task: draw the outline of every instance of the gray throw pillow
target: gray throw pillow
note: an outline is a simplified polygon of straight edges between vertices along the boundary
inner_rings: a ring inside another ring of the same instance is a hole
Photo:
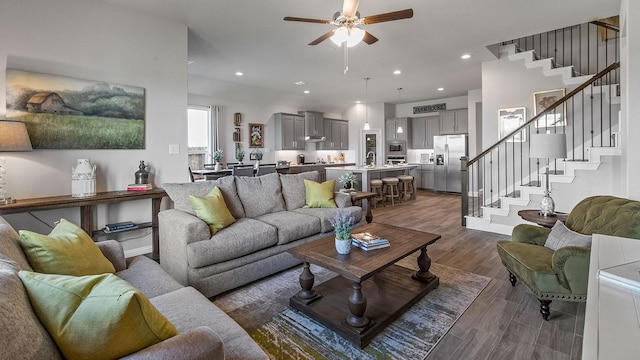
[[[574,246],[591,248],[592,236],[578,233],[569,229],[560,221],[556,221],[544,245],[544,246],[553,250],[568,246]]]

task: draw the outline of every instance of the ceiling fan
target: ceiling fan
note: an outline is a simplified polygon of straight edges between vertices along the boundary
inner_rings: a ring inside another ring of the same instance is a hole
[[[413,18],[413,9],[402,10],[370,16],[364,17],[360,17],[360,13],[358,12],[359,0],[344,0],[342,12],[336,12],[331,20],[324,20],[284,16],[284,21],[292,21],[322,24],[330,24],[337,28],[326,33],[308,44],[309,45],[316,45],[329,38],[337,45],[341,45],[345,42],[348,47],[354,46],[362,41],[370,45],[378,41],[377,38],[361,28],[361,26],[384,22],[409,18]]]

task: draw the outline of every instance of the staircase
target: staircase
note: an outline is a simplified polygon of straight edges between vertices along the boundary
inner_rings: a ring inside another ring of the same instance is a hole
[[[547,159],[529,159],[529,142],[520,143],[514,140],[525,130],[527,134],[549,132],[566,134],[568,152],[567,159],[550,160],[549,186],[558,211],[569,211],[575,202],[590,195],[600,194],[599,179],[611,172],[611,165],[621,153],[617,135],[618,113],[620,101],[618,78],[617,52],[614,58],[591,60],[580,59],[576,64],[573,56],[562,56],[562,61],[539,56],[541,49],[523,49],[521,38],[501,45],[499,49],[499,58],[514,62],[521,62],[525,69],[540,69],[540,77],[560,76],[566,88],[576,88],[542,112],[531,119],[468,162],[466,180],[463,172],[463,222],[468,228],[510,235],[514,226],[525,222],[516,213],[523,209],[536,209],[544,195],[544,167]],[[543,128],[536,127],[537,120],[549,114],[555,114],[564,112],[567,122],[567,126]],[[585,70],[594,68],[591,62],[598,63],[595,67],[598,71],[588,75],[583,75]],[[599,24],[582,24],[582,27],[599,29]],[[575,28],[566,28],[559,31],[575,33]],[[574,60],[565,66],[560,65],[565,59]],[[591,30],[584,30],[589,39]],[[554,42],[550,48],[558,47],[558,43]],[[562,54],[571,52],[561,48]],[[558,31],[551,32],[557,38]],[[550,40],[547,32],[547,48]],[[546,41],[539,40],[540,47]],[[537,41],[523,41],[530,44]]]

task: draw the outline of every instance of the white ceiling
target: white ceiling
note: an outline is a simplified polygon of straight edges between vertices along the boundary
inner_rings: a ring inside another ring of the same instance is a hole
[[[349,71],[343,75],[343,51],[328,40],[316,46],[307,46],[310,42],[333,28],[329,25],[282,21],[285,16],[330,19],[335,12],[343,9],[341,0],[104,0],[108,3],[175,21],[188,26],[188,57],[196,62],[188,66],[191,93],[204,91],[195,83],[202,83],[202,77],[216,79],[215,86],[208,85],[205,95],[216,96],[239,88],[236,83],[252,86],[274,95],[292,98],[304,109],[340,113],[357,100],[364,100],[366,76],[370,78],[368,85],[368,102],[399,103],[398,87],[403,87],[400,98],[402,103],[466,95],[468,90],[481,88],[481,62],[496,58],[485,47],[499,42],[619,14],[621,0],[394,0],[361,0],[359,10],[362,16],[372,15],[409,8],[414,10],[414,18],[370,25],[364,28],[380,40],[372,45],[361,44],[349,49]],[[459,59],[465,52],[474,56],[467,61]],[[396,69],[402,70],[401,76],[391,74]],[[307,82],[304,86],[294,85],[299,80]],[[246,74],[241,77],[234,75],[238,70]],[[311,94],[303,95],[302,90],[309,90]],[[437,87],[444,87],[445,91],[437,92]]]

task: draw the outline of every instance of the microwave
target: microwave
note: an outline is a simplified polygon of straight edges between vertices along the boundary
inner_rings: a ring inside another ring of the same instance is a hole
[[[402,141],[391,141],[387,143],[387,155],[406,155],[406,142]]]

